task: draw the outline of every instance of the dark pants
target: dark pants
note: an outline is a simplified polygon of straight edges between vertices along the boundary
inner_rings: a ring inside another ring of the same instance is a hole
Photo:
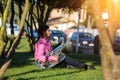
[[[66,67],[75,68],[85,68],[85,65],[87,64],[84,64],[78,61],[66,56],[66,58],[60,63],[64,63],[68,66]]]

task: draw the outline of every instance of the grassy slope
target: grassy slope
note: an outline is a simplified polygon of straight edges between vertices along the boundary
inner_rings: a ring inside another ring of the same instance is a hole
[[[63,67],[62,66],[62,65],[56,67],[51,69],[40,69],[35,66],[34,61],[33,54],[31,54],[27,51],[29,51],[29,46],[27,45],[27,41],[24,39],[23,38],[20,44],[16,50],[18,51],[14,56],[14,58],[10,66],[7,70],[4,76],[4,79],[7,80],[102,80],[101,69],[100,64],[100,60],[99,56],[84,54],[80,54],[80,53],[76,55],[75,54],[71,54],[67,55],[69,56],[84,63],[86,63],[91,65],[95,65],[96,67],[96,69],[94,70],[88,70],[86,71],[82,69],[71,69]]]

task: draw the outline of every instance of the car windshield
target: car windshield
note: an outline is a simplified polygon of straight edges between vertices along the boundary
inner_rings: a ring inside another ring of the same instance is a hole
[[[79,37],[86,38],[91,38],[93,36],[91,34],[87,33],[81,33],[80,32]]]
[[[51,30],[51,33],[54,34],[63,34],[63,32],[61,31],[55,30]]]
[[[82,38],[92,38],[92,34],[88,33],[79,33],[79,37]],[[76,39],[74,38],[77,38],[77,32],[75,32],[72,37],[72,38]]]

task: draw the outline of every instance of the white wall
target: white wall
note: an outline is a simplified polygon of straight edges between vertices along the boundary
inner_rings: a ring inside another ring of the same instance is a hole
[[[17,36],[19,32],[19,26],[16,24],[14,24],[14,35]],[[6,24],[6,31],[9,36],[11,33],[11,31],[10,24]]]

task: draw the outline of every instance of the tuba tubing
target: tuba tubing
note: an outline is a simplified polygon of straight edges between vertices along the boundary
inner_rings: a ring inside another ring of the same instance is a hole
[[[61,53],[61,52],[64,47],[65,42],[64,44],[64,38],[62,37],[61,36],[60,41],[61,44],[53,50],[48,53],[47,55],[46,53],[46,56],[55,55],[53,54]]]

